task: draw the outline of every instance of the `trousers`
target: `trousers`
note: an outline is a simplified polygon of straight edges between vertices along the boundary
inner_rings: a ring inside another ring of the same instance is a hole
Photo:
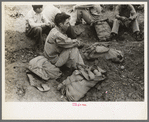
[[[78,9],[77,12],[77,18],[76,22],[80,23],[81,21],[82,23],[82,17],[86,23],[89,24],[90,24],[95,21],[99,21],[100,20],[100,16],[99,15],[97,16],[98,15],[95,16],[91,14],[90,10],[86,9]]]
[[[119,28],[121,26],[126,24],[120,20],[116,19],[115,18],[113,25],[113,27],[111,33],[115,33],[118,34]],[[133,32],[134,33],[141,30],[139,30],[139,25],[137,19],[134,20],[127,25],[127,29],[128,27],[132,27],[131,28]]]
[[[51,63],[58,67],[60,67],[64,65],[65,63],[67,67],[71,68],[72,67],[76,69],[76,67],[77,63],[85,65],[84,64],[84,62],[79,51],[77,47],[72,48],[66,49],[65,49],[61,52],[59,56],[51,60],[50,58],[50,61]],[[47,54],[44,50],[44,56],[48,59],[49,59]]]
[[[27,30],[26,31],[26,36],[30,37],[31,38],[36,40],[37,44],[42,43],[43,45],[43,40],[44,42],[42,34],[47,34],[48,35],[51,29],[49,26],[44,26],[46,27],[37,27],[31,28]]]

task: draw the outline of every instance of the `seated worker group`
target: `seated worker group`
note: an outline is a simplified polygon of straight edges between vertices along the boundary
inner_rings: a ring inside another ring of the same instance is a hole
[[[38,45],[43,44],[43,39],[42,34],[44,33],[48,35],[44,49],[44,52],[49,59],[59,67],[66,63],[68,59],[73,57],[75,60],[75,62],[79,62],[76,60],[81,60],[79,61],[83,63],[83,61],[78,51],[77,46],[81,43],[76,39],[76,35],[71,27],[70,22],[69,24],[70,16],[64,13],[63,13],[57,8],[53,6],[52,5],[48,6],[43,10],[43,5],[32,5],[33,9],[28,12],[26,19],[26,35],[35,39],[36,40]],[[129,5],[120,5],[116,6],[116,19],[114,20],[113,27],[111,33],[111,34],[114,38],[118,33],[120,25],[124,25],[128,27],[132,27],[133,32],[136,36],[136,39],[140,31],[139,28],[136,11],[132,5],[128,4]],[[77,10],[77,17],[76,24],[78,24],[82,22],[82,17],[88,24],[92,25],[101,19],[102,14],[101,13],[101,7],[102,6],[98,5],[88,4],[90,5],[77,5],[72,8]],[[73,56],[70,56],[70,52],[72,52],[71,55]],[[51,8],[52,10],[49,9]]]
[[[42,45],[40,44],[44,45],[44,41],[42,35],[44,33],[48,35],[50,31],[55,25],[54,19],[56,15],[57,14],[62,12],[59,9],[52,5],[48,5],[43,9],[43,5],[32,5],[33,9],[29,11],[26,17],[26,34],[27,36],[35,39],[37,43],[38,46]],[[132,30],[135,36],[135,37],[137,41],[140,33],[139,26],[137,19],[137,14],[133,6],[129,4],[126,5],[117,5],[115,11],[115,17],[116,17],[114,21],[111,33],[111,37],[114,38],[118,35],[119,29],[122,25],[122,27],[125,26],[128,28],[132,28]],[[97,22],[101,20],[102,16],[101,9],[102,11],[102,7],[99,5],[91,4],[87,4],[89,5],[77,5],[73,7],[73,10],[77,10],[77,17],[76,24],[82,23],[82,19],[83,19],[89,24],[92,26],[93,25]],[[66,32],[67,36],[73,39],[74,39],[78,36],[77,35],[74,31],[71,25],[69,23],[69,26]]]
[[[137,14],[134,8],[131,4],[128,4],[124,5],[117,5],[115,11],[115,18],[112,29],[111,34],[112,39],[118,35],[119,27],[124,26],[130,29],[131,28],[135,36],[135,37],[137,41],[140,33],[139,26],[137,19]],[[102,7],[99,5],[89,4],[87,5],[77,5],[73,7],[73,10],[77,10],[77,16],[76,25],[82,23],[82,18],[88,24],[92,26],[93,25],[97,22],[101,20],[102,16],[101,9],[102,11]]]
[[[51,29],[55,26],[54,19],[56,14],[61,13],[61,11],[59,9],[52,5],[47,5],[44,9],[43,11],[43,5],[32,5],[33,10],[32,8],[28,13],[26,17],[26,36],[30,37],[36,40],[37,47],[41,47],[45,44],[42,42],[44,42],[42,34],[44,34],[48,35]],[[66,33],[67,33],[68,37],[70,37],[74,39],[75,39],[77,35],[75,33],[70,24],[69,25],[68,29]]]

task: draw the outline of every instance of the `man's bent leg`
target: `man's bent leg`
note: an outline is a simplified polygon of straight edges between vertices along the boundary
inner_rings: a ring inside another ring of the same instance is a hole
[[[83,64],[84,66],[84,62],[77,47],[75,47],[71,49],[70,56],[71,66],[76,69],[77,68],[76,66],[77,62],[79,64]],[[69,65],[68,63],[70,62],[66,63]]]
[[[82,9],[77,9],[77,14],[76,25],[83,23],[82,22]]]
[[[82,10],[82,17],[85,21],[87,24],[91,24],[93,21],[94,23],[94,21],[93,17],[89,11],[90,10]]]
[[[42,32],[42,28],[40,27],[36,27],[34,28],[35,34],[34,36],[38,43],[41,43],[39,42],[43,43]]]
[[[140,31],[139,26],[137,19],[135,19],[132,24],[133,33],[138,32]]]
[[[79,48],[73,47],[75,48],[66,49],[61,53],[56,63],[55,62],[55,66],[60,67],[64,65],[65,64],[70,68],[71,67],[76,68],[76,64],[79,63],[80,64],[84,64],[84,62],[82,58],[78,49]]]
[[[113,27],[111,33],[113,33],[118,34],[120,23],[121,22],[117,19],[115,19],[113,25]]]
[[[52,28],[48,26],[44,26],[46,27],[42,27],[42,33],[48,35],[50,31]]]
[[[59,56],[57,62],[56,61],[55,66],[60,67],[64,65],[65,63],[66,65],[66,63],[70,57],[70,55],[71,49],[66,49],[63,51],[62,52]]]
[[[36,41],[38,45],[41,41],[41,44],[43,40],[42,37],[42,28],[40,27],[35,27],[33,28],[29,29],[31,30],[26,31],[26,36],[30,37],[36,40]]]

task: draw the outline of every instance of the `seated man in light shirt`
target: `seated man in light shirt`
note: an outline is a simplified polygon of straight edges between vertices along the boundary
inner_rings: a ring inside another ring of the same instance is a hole
[[[44,16],[42,12],[43,8],[43,5],[32,5],[33,9],[29,11],[26,17],[26,34],[27,36],[32,38],[36,40],[37,44],[37,46],[40,46],[40,42],[43,46],[43,37],[42,35],[43,33],[48,34],[52,27],[54,26],[52,22],[51,24],[49,20],[48,22],[48,19]]]
[[[84,64],[84,62],[77,47],[81,44],[79,40],[75,39],[68,38],[68,35],[67,37],[66,32],[69,26],[70,16],[65,13],[61,12],[63,13],[58,13],[55,17],[55,22],[56,26],[52,29],[47,37],[44,48],[44,56],[53,64],[58,67],[62,67],[65,63],[67,67],[76,69],[77,67],[77,63],[82,64]]]

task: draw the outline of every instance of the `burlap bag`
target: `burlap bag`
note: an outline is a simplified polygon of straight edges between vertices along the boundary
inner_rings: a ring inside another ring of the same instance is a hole
[[[59,68],[56,67],[49,62],[51,61],[47,61],[49,60],[43,56],[39,56],[37,57],[33,58],[35,59],[30,60],[28,67],[28,69],[40,77],[45,80],[54,79],[56,79],[60,77],[61,73],[61,70],[60,72]]]
[[[87,74],[83,74],[82,75],[81,70],[75,70],[72,75],[67,77],[67,79],[62,82],[61,88],[57,89],[59,90],[61,89],[62,94],[65,94],[68,100],[71,101],[77,101],[81,99],[88,91],[89,90],[93,87],[99,82],[105,79],[105,76],[103,75],[99,76],[95,76],[95,78],[91,80],[92,79],[87,80],[84,76],[85,75],[89,75],[86,73]],[[84,73],[84,70],[83,71]]]
[[[113,62],[122,62],[123,60],[123,53],[121,51],[111,48],[109,48],[109,45],[97,43],[96,43],[92,45],[87,48],[83,51],[85,58],[89,60],[93,60],[97,58],[103,57],[107,59],[107,60],[111,60]]]
[[[98,22],[95,24],[95,28],[97,35],[97,36],[100,42],[101,41],[105,41],[110,39],[111,29],[109,25],[106,21],[101,21],[103,22]]]

